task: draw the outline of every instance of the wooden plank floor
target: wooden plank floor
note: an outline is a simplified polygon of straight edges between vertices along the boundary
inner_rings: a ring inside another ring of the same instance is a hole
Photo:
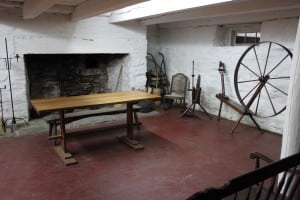
[[[138,134],[139,141],[145,146],[145,150],[135,151],[117,141],[116,137],[125,134],[125,129],[101,130],[102,126],[84,128],[73,130],[81,134],[70,139],[69,149],[79,163],[72,166],[66,167],[54,151],[52,142],[47,140],[47,133],[35,134],[18,137],[4,138],[0,139],[0,193],[1,199],[9,200],[30,199],[34,200],[61,199],[79,199],[83,200],[104,199],[129,199],[133,200],[148,199],[184,199],[196,191],[212,186],[222,184],[230,178],[254,168],[254,162],[249,159],[249,153],[255,151],[261,152],[275,159],[279,158],[281,143],[281,136],[270,133],[261,134],[256,128],[242,125],[238,129],[237,134],[231,135],[231,130],[235,123],[227,120],[216,121],[216,116],[211,120],[201,113],[201,119],[187,117],[181,118],[178,110],[173,109],[154,116],[144,117],[140,119],[143,124]]]

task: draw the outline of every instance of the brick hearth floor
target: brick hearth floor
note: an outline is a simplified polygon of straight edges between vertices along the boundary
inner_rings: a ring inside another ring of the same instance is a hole
[[[145,146],[145,150],[135,151],[117,141],[115,137],[125,133],[125,129],[116,129],[101,131],[101,125],[97,125],[70,130],[82,133],[69,139],[69,149],[78,161],[77,165],[66,167],[54,151],[52,142],[47,140],[47,131],[43,130],[42,133],[29,134],[22,136],[0,138],[0,197],[4,200],[13,200],[28,199],[37,200],[58,199],[62,200],[69,199],[91,200],[108,199],[112,200],[123,199],[137,200],[184,199],[197,191],[207,187],[221,185],[230,178],[253,169],[255,164],[249,157],[250,152],[259,151],[275,159],[279,158],[281,143],[281,136],[276,134],[266,132],[262,135],[256,128],[242,125],[238,127],[238,132],[233,135],[229,134],[236,122],[225,120],[217,121],[215,117],[211,120],[201,113],[201,119],[188,117],[181,118],[178,110],[172,109],[152,116],[145,116],[140,119],[143,124],[138,134],[139,141]]]

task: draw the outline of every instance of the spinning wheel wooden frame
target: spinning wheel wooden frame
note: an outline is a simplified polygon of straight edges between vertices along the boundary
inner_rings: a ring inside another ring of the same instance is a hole
[[[248,115],[254,123],[258,129],[262,129],[260,127],[253,117],[253,116],[262,117],[270,117],[278,115],[285,110],[286,106],[282,106],[283,99],[287,99],[287,94],[290,69],[292,57],[292,54],[288,48],[276,42],[265,41],[252,45],[246,49],[240,58],[237,64],[234,75],[234,86],[236,94],[240,104],[236,103],[225,96],[225,92],[216,95],[221,100],[218,119],[220,118],[222,103],[225,103],[240,113],[241,115],[237,123],[232,131],[233,134],[234,132],[244,116]],[[222,88],[224,88],[223,72],[221,74]]]
[[[200,84],[201,80],[201,76],[199,75],[198,74],[196,85],[196,87],[193,87],[192,92],[192,103],[183,113],[181,117],[186,116],[184,115],[192,116],[196,116],[195,113],[195,107],[198,103],[199,106],[207,116],[211,119],[211,117],[204,107],[201,105],[200,101],[201,89]]]

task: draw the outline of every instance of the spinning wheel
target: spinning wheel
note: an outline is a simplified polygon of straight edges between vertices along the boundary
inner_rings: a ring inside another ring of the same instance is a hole
[[[255,44],[246,49],[240,58],[237,64],[234,75],[234,85],[236,94],[240,104],[237,103],[225,96],[225,90],[215,96],[221,101],[219,111],[218,120],[220,117],[222,107],[222,103],[225,103],[242,115],[232,131],[233,134],[242,119],[245,115],[249,116],[254,123],[260,131],[261,129],[253,117],[253,116],[264,117],[270,117],[278,115],[285,110],[286,106],[282,105],[287,101],[288,83],[290,76],[290,70],[292,59],[292,54],[287,48],[280,44],[273,42],[266,41]],[[224,82],[222,78],[222,88],[224,88]],[[221,79],[223,75],[221,72]]]
[[[261,117],[269,117],[278,115],[285,110],[286,106],[282,104],[286,101],[288,89],[288,83],[290,76],[290,70],[292,59],[292,54],[287,48],[280,44],[273,42],[260,42],[262,43],[255,44],[249,47],[243,54],[239,60],[236,67],[234,77],[234,85],[236,94],[240,103],[254,115]]]
[[[196,87],[193,87],[192,92],[192,103],[183,113],[181,117],[186,116],[184,115],[192,116],[196,116],[195,113],[195,106],[198,104],[205,114],[211,119],[210,115],[209,114],[201,104],[200,102],[201,90],[200,84],[201,80],[201,76],[199,75],[198,74],[196,85]]]

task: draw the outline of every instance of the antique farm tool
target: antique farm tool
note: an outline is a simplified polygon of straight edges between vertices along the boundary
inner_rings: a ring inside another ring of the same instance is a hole
[[[220,61],[219,63],[219,67],[218,70],[220,74],[221,78],[221,84],[222,92],[216,95],[216,97],[220,99],[220,103],[218,115],[218,120],[220,120],[221,113],[222,107],[224,100],[228,100],[227,101],[230,99],[226,96],[225,91],[224,74],[226,73],[225,66],[225,64],[224,63]]]
[[[12,111],[12,124],[16,124],[14,109],[13,95],[12,93],[11,78],[11,72],[10,74],[11,66],[11,57],[10,59],[8,53],[7,38],[5,38],[6,55],[6,67],[8,71],[9,86],[10,92],[11,103]]]
[[[8,81],[10,94],[11,106],[12,114],[12,118],[10,119],[6,119],[5,121],[5,125],[9,122],[11,126],[11,132],[13,132],[13,125],[16,124],[16,119],[19,119],[24,120],[25,123],[27,123],[24,118],[16,118],[15,115],[14,103],[12,89],[11,72],[10,73],[11,67],[11,61],[12,59],[16,59],[18,62],[19,56],[17,53],[15,57],[9,57],[7,41],[7,38],[5,38],[5,42],[6,56],[5,58],[0,58],[5,60],[6,67],[8,74]]]
[[[241,115],[232,131],[233,134],[236,129],[245,115],[249,116],[256,126],[257,128],[261,130],[260,126],[258,125],[253,116],[262,117],[270,117],[275,116],[284,111],[286,107],[283,103],[287,98],[289,76],[292,58],[292,54],[288,48],[276,42],[265,41],[250,46],[241,56],[237,64],[234,75],[234,86],[236,94],[240,104],[237,103],[229,99],[224,98],[220,95],[216,95],[219,99],[240,113]]]
[[[159,52],[160,60],[162,61],[158,62],[155,58],[154,55],[150,53],[147,53],[147,60],[151,61],[150,64],[151,62],[153,66],[147,71],[146,75],[147,79],[146,84],[146,88],[148,91],[150,86],[152,89],[151,93],[152,91],[156,92],[160,91],[161,95],[168,93],[169,87],[170,84],[169,84],[166,73],[165,60],[163,54]]]
[[[3,104],[2,94],[2,90],[5,89],[6,89],[6,85],[3,86],[5,87],[1,87],[0,90],[0,101],[1,115],[1,127],[4,132],[6,131],[6,128],[4,120]]]

